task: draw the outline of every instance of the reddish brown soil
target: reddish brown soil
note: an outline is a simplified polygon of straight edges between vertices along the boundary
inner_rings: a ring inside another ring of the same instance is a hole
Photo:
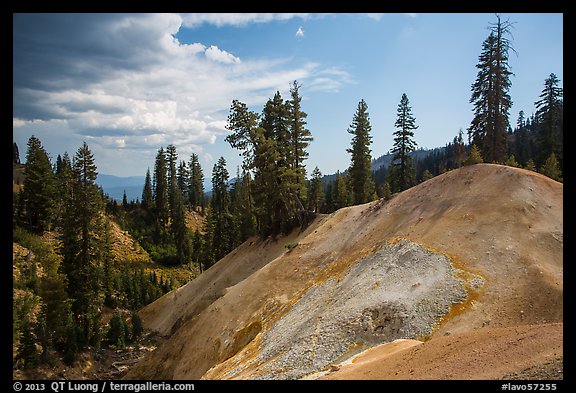
[[[355,358],[352,363],[341,366],[339,370],[333,372],[319,379],[432,379],[436,380],[457,379],[491,379],[512,378],[514,373],[524,372],[523,378],[530,378],[526,371],[545,365],[560,361],[560,366],[552,367],[545,379],[557,379],[562,377],[563,341],[562,323],[551,324],[518,326],[505,328],[487,328],[445,336],[437,337],[419,345],[409,342],[399,349],[388,347],[394,343],[381,345]],[[541,374],[532,376],[540,379]]]

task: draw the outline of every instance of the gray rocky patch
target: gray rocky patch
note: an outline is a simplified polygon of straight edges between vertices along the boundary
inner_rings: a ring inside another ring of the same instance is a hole
[[[353,347],[369,347],[402,338],[415,339],[430,334],[439,318],[446,314],[452,304],[463,301],[467,295],[461,281],[455,277],[455,270],[447,257],[433,252],[418,244],[403,239],[395,244],[386,244],[373,254],[360,260],[352,266],[341,281],[333,278],[311,287],[275,325],[265,333],[260,353],[255,361],[261,364],[254,378],[265,379],[297,379],[305,375],[324,369],[339,359]]]

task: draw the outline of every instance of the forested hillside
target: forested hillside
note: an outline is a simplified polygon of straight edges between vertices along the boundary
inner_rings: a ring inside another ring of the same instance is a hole
[[[25,165],[14,163],[13,243],[13,306],[14,362],[17,369],[31,370],[64,362],[68,366],[74,366],[80,354],[110,347],[122,349],[139,341],[144,331],[137,310],[191,279],[199,273],[188,266],[171,267],[155,262],[153,254],[144,249],[128,230],[129,217],[133,212],[128,204],[118,205],[110,201],[94,183],[97,174],[93,156],[85,143],[71,160],[66,152],[53,166],[39,139],[30,137]],[[192,229],[200,224],[189,223]]]

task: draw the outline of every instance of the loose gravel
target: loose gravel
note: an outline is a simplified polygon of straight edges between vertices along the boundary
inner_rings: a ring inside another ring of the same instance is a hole
[[[292,306],[291,310],[270,329],[264,335],[260,353],[256,362],[260,364],[259,370],[253,377],[257,379],[298,379],[308,374],[322,370],[337,361],[354,349],[365,348],[402,338],[411,339],[421,338],[431,333],[440,317],[446,314],[452,304],[463,301],[467,297],[462,281],[456,277],[455,270],[446,256],[436,253],[416,243],[404,240],[394,243],[385,243],[376,253],[357,261],[341,279],[331,278],[324,282],[314,285]]]

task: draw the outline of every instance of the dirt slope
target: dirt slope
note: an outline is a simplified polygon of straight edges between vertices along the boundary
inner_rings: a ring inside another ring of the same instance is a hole
[[[529,369],[535,365],[548,364],[563,357],[563,335],[561,322],[556,324],[528,325],[504,328],[488,328],[438,337],[423,343],[418,341],[410,340],[385,344],[371,349],[351,360],[348,364],[344,364],[336,370],[319,379],[432,379],[436,380],[455,379],[499,379],[506,378],[512,373]],[[547,379],[557,379],[562,372],[562,368],[553,370],[553,375],[546,375]]]
[[[287,374],[284,366],[292,366],[305,356],[316,356],[318,352],[293,354],[289,363],[270,363],[260,355],[270,349],[269,338],[274,330],[314,290],[328,283],[342,281],[361,261],[376,254],[384,245],[405,241],[422,246],[434,254],[449,257],[455,276],[468,294],[466,300],[454,304],[443,317],[439,317],[430,341],[406,351],[438,351],[432,344],[480,329],[489,336],[493,328],[561,322],[563,317],[563,185],[534,172],[492,164],[479,164],[445,173],[397,195],[389,201],[380,201],[342,209],[328,216],[319,217],[305,232],[275,241],[248,241],[191,283],[149,305],[142,313],[145,325],[171,338],[128,372],[128,378],[194,379],[199,378],[297,378],[304,375]],[[333,322],[326,312],[317,316],[318,333],[311,333],[317,342],[324,341],[326,326]],[[352,342],[347,350],[340,348],[325,360],[332,362],[336,355],[344,357],[355,350]],[[399,299],[413,289],[414,282],[407,282],[399,292]],[[479,370],[470,377],[492,378]],[[287,354],[281,351],[272,353],[276,360]],[[432,264],[422,277],[428,277],[435,268]],[[457,344],[463,349],[454,353],[466,354],[465,344]],[[431,293],[433,302],[446,300]],[[522,371],[522,364],[505,372]],[[380,375],[388,379],[388,365]],[[297,244],[291,251],[283,246]],[[265,368],[267,362],[277,368]],[[365,342],[355,344],[361,348]]]
[[[245,242],[197,278],[185,285],[167,294],[141,310],[140,314],[147,328],[154,330],[163,335],[169,335],[179,328],[184,322],[197,315],[210,305],[227,293],[232,287],[263,267],[271,261],[284,254],[287,250],[286,245],[295,244],[302,235],[295,230],[292,234],[279,240],[270,239],[264,240],[255,237]]]

